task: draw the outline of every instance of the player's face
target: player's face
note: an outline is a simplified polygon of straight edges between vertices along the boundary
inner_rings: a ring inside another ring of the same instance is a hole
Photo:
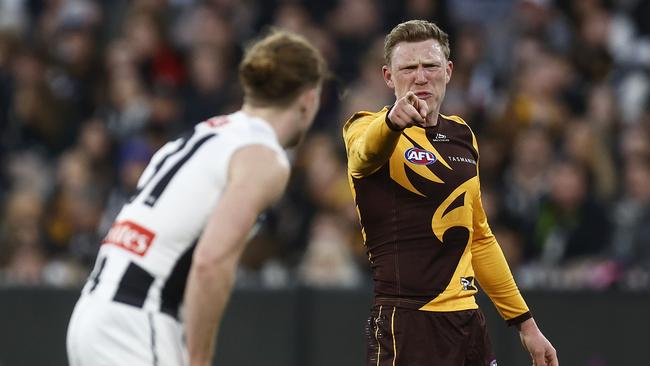
[[[306,91],[303,94],[299,99],[300,107],[299,106],[300,119],[299,124],[301,128],[298,128],[294,137],[289,142],[287,147],[292,147],[297,145],[302,141],[308,130],[311,126],[320,107],[321,91],[321,85]]]
[[[447,60],[440,44],[437,40],[430,39],[425,41],[415,42],[401,42],[396,45],[391,56],[391,65],[383,67],[384,78],[388,86],[395,90],[395,94],[398,99],[404,96],[407,92],[412,91],[421,99],[425,100],[431,111],[441,104],[445,94],[446,86],[450,79],[452,72],[453,64]]]

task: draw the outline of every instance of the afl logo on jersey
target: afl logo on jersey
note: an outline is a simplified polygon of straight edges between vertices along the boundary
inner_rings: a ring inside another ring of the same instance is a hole
[[[434,163],[437,159],[435,155],[431,152],[423,149],[417,148],[409,148],[404,154],[406,159],[411,163],[419,165],[429,165]]]

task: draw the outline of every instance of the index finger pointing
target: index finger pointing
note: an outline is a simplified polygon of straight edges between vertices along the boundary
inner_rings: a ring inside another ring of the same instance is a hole
[[[418,107],[416,107],[418,110],[423,119],[426,119],[429,110],[428,106],[426,102],[427,101],[421,100],[420,101],[418,97]]]
[[[419,99],[413,92],[409,91],[406,95],[405,97],[407,101],[417,109],[419,109]]]

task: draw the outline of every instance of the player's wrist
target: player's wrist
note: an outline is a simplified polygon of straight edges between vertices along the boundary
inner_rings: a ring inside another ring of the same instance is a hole
[[[529,318],[516,325],[517,328],[520,333],[525,334],[531,334],[540,332],[540,331],[536,323],[533,318]]]
[[[190,362],[189,366],[210,366],[211,364],[211,362],[206,361],[204,362]]]
[[[390,118],[390,114],[393,109],[394,106],[391,106],[387,112],[386,114],[385,121],[385,122],[389,129],[395,132],[400,132],[404,130],[404,128],[398,126],[394,123],[392,121]]]
[[[510,327],[511,326],[515,326],[518,330],[520,324],[533,317],[532,313],[529,311],[526,312],[514,318],[506,320],[507,325]]]
[[[210,366],[211,364],[211,358],[199,357],[190,357],[190,359],[189,366]]]

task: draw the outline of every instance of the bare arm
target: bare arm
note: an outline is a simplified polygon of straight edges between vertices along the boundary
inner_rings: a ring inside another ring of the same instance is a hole
[[[234,154],[230,163],[228,183],[206,226],[194,252],[185,295],[185,320],[190,366],[206,366],[211,364],[216,337],[221,319],[233,285],[237,264],[245,246],[245,238],[261,212],[280,197],[286,186],[289,174],[289,168],[270,148],[259,145],[253,145],[241,149]]]

